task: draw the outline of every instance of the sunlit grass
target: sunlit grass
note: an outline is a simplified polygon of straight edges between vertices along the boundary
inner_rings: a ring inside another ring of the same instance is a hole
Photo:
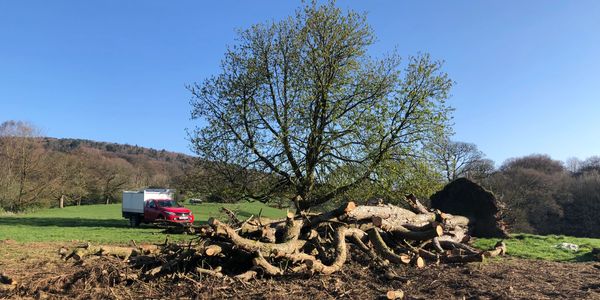
[[[522,258],[550,260],[553,261],[568,261],[577,262],[594,260],[590,253],[592,248],[600,248],[600,239],[569,237],[571,236],[553,235],[543,236],[528,234],[514,234],[508,239],[504,240],[507,246],[507,254],[511,256]],[[498,239],[486,239],[478,238],[473,244],[480,249],[488,249],[494,246]],[[555,246],[561,243],[571,243],[579,246],[579,251],[562,250]]]
[[[151,224],[143,224],[138,228],[129,228],[129,221],[121,217],[121,204],[112,204],[110,205],[99,205],[73,206],[62,209],[46,209],[24,214],[8,215],[0,216],[0,240],[13,240],[17,242],[70,241],[85,241],[97,243],[112,243],[123,244],[133,240],[137,242],[159,242],[164,240],[166,236],[160,229]],[[196,223],[206,222],[212,216],[223,220],[226,216],[220,212],[221,207],[226,207],[237,213],[240,218],[261,214],[262,217],[273,218],[283,217],[286,212],[255,202],[243,202],[235,204],[206,203],[197,205],[187,205],[195,215]],[[188,238],[184,235],[172,235],[171,239],[178,240]]]

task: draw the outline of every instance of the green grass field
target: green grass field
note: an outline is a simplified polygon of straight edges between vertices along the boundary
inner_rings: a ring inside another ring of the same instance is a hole
[[[96,243],[110,243],[123,244],[133,240],[137,242],[159,242],[164,240],[166,235],[161,233],[161,229],[149,224],[143,224],[138,228],[129,228],[129,221],[121,217],[121,205],[116,203],[111,205],[92,205],[67,207],[63,209],[47,209],[25,214],[0,216],[0,240],[10,239],[19,242],[45,242],[56,241],[60,242],[85,241]],[[262,217],[277,218],[285,216],[285,212],[256,202],[242,202],[235,204],[228,204],[208,203],[197,205],[185,205],[194,212],[196,224],[205,222],[211,217],[226,219],[220,210],[223,206],[235,211],[240,218],[245,218],[251,215],[257,216],[262,208]],[[174,239],[185,239],[186,235],[170,235]]]
[[[38,242],[83,242],[125,244],[133,240],[137,242],[161,242],[166,238],[161,229],[151,224],[143,224],[138,228],[129,228],[129,221],[121,217],[121,207],[119,203],[110,205],[95,205],[67,207],[63,209],[47,209],[25,214],[0,216],[0,241],[8,239],[23,243]],[[514,234],[511,238],[505,240],[508,248],[508,254],[515,257],[561,261],[588,261],[593,259],[590,253],[592,247],[600,248],[600,239],[580,238],[553,235],[541,236],[526,234]],[[257,216],[262,209],[262,216],[269,218],[280,218],[285,216],[285,211],[276,209],[257,202],[242,202],[235,204],[206,203],[198,205],[185,205],[194,212],[197,224],[205,222],[211,217],[222,219],[227,219],[220,211],[223,206],[235,211],[240,218],[246,218],[252,215]],[[474,245],[481,249],[490,249],[499,239],[476,239]],[[579,251],[562,250],[554,246],[563,242],[579,245]],[[190,237],[183,235],[170,235],[171,240],[182,240]]]
[[[556,261],[566,261],[575,262],[590,261],[594,259],[590,253],[592,248],[600,248],[600,239],[586,238],[580,238],[565,236],[553,235],[543,236],[527,234],[514,234],[508,239],[504,240],[507,246],[507,254],[516,257],[534,259],[540,259]],[[474,244],[477,248],[486,249],[492,248],[499,239],[477,239]],[[575,251],[565,250],[557,248],[556,245],[564,242],[579,245],[579,250]]]

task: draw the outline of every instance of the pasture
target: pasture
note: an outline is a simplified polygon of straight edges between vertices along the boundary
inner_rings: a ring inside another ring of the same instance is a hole
[[[81,242],[123,244],[131,241],[152,243],[164,241],[166,235],[161,233],[161,229],[151,224],[143,224],[138,228],[130,228],[128,221],[121,216],[121,204],[111,204],[109,205],[98,205],[72,206],[61,209],[55,208],[41,210],[23,214],[0,216],[0,240],[12,240],[23,243],[34,242]],[[225,207],[235,212],[242,218],[246,218],[252,215],[257,216],[260,212],[263,217],[270,218],[276,218],[285,216],[285,211],[276,209],[257,202],[242,202],[234,204],[207,203],[196,205],[186,205],[195,215],[196,224],[206,222],[211,216],[222,219],[226,217],[220,211],[221,207]],[[186,235],[171,235],[172,240],[185,239]]]

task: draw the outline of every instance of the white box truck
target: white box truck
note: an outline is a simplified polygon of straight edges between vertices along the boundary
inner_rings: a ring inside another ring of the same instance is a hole
[[[189,209],[180,206],[174,199],[174,190],[168,189],[145,189],[140,191],[124,191],[122,205],[122,217],[129,219],[131,227],[137,226],[142,222],[153,222],[159,220],[184,223],[191,223],[194,219],[193,215]]]

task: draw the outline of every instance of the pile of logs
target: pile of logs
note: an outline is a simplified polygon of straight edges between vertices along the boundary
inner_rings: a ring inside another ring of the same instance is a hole
[[[242,221],[229,212],[229,223],[210,218],[208,225],[195,228],[195,238],[186,244],[166,243],[162,245],[148,245],[125,247],[84,245],[71,251],[62,250],[61,254],[66,259],[82,260],[88,255],[112,255],[127,261],[138,270],[140,279],[149,279],[166,274],[194,274],[201,277],[206,276],[235,278],[246,281],[259,276],[276,276],[296,274],[331,274],[340,270],[349,259],[349,247],[362,252],[378,267],[388,271],[391,265],[404,265],[421,268],[431,264],[481,262],[487,257],[502,255],[507,251],[504,243],[499,242],[493,250],[481,251],[467,245],[469,218],[428,210],[415,199],[409,199],[412,209],[406,209],[392,205],[358,206],[351,202],[346,203],[334,210],[322,213],[287,214],[286,219],[276,220],[251,217]],[[386,276],[394,277],[393,272],[385,272]]]

